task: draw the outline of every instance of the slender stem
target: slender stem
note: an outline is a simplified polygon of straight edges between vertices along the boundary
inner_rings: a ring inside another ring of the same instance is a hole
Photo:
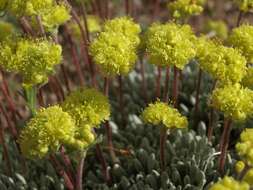
[[[3,148],[3,157],[6,162],[7,170],[8,175],[11,176],[12,174],[12,167],[9,154],[8,151],[8,150],[5,140],[4,135],[5,137],[3,125],[1,125],[0,130],[0,144],[2,144]],[[0,124],[2,124],[1,120],[0,119]]]
[[[67,174],[64,170],[64,169],[54,155],[50,155],[50,160],[51,160],[53,165],[55,168],[55,169],[59,174],[59,175],[63,177],[66,187],[69,190],[74,190],[74,186],[73,183]]]
[[[153,20],[156,18],[160,11],[160,0],[154,0],[154,7],[153,11],[154,9],[152,19]]]
[[[83,179],[84,164],[85,159],[86,155],[86,151],[82,152],[84,153],[81,153],[80,157],[80,161],[79,161],[77,169],[76,184],[76,190],[82,190],[83,188],[83,182],[82,177]]]
[[[239,27],[240,25],[240,23],[243,17],[244,13],[241,11],[240,11],[237,18],[236,26]]]
[[[112,140],[112,130],[109,124],[109,121],[107,121],[105,122],[105,126],[107,137],[107,141],[109,149],[109,152],[112,159],[113,163],[118,163],[119,161],[115,154]],[[106,95],[109,99],[109,84],[110,82],[108,77],[105,77],[104,82],[104,91],[105,97]]]
[[[198,119],[199,105],[200,91],[201,85],[202,71],[203,70],[199,69],[197,81],[196,91],[196,95],[195,100],[196,100],[194,110],[194,126],[197,125]]]
[[[131,11],[130,8],[131,10],[130,5],[130,1],[132,0],[125,0],[125,11],[126,15],[131,15]]]
[[[69,78],[68,80],[68,75],[66,71],[66,66],[65,68],[64,63],[62,63],[60,67],[62,72],[65,85],[68,93],[72,92],[71,91],[70,84]]]
[[[22,28],[25,33],[30,35],[35,36],[35,34],[32,28],[29,23],[25,17],[21,17],[23,18],[19,18],[21,19],[19,20]]]
[[[177,107],[178,91],[178,68],[177,70],[176,66],[174,66],[174,73],[173,88],[173,99],[174,107]]]
[[[164,102],[168,102],[169,94],[169,89],[168,91],[169,87],[170,73],[170,68],[169,65],[166,69],[166,77],[165,82],[164,97]]]
[[[167,130],[163,125],[160,130],[160,155],[161,167],[161,171],[165,171],[166,165],[165,149],[166,141],[167,134]]]
[[[81,86],[84,86],[85,85],[85,81],[82,71],[80,63],[78,57],[77,49],[76,48],[73,40],[69,30],[67,26],[66,27],[65,25],[64,30],[65,28],[66,38],[68,42],[70,47],[72,60],[77,72],[77,73]]]
[[[82,10],[81,8],[82,12],[83,20],[85,28],[86,35],[87,39],[87,40],[90,44],[90,35],[88,26],[87,17],[86,8],[84,2],[82,2],[81,4],[82,8],[81,6]]]
[[[143,57],[141,57],[140,60],[140,66],[142,81],[142,91],[145,102],[146,103],[148,99],[147,96],[147,88],[145,74],[145,69],[143,61]]]
[[[229,142],[229,138],[231,129],[231,125],[232,123],[231,119],[227,118],[225,118],[224,121],[224,127],[222,135],[220,142],[220,148],[221,154],[219,158],[219,170],[222,174],[224,172],[224,168],[226,159],[228,146]]]
[[[126,125],[125,115],[124,112],[124,106],[123,91],[122,76],[118,76],[119,90],[119,105],[121,113],[121,118],[123,127],[127,126]]]
[[[74,171],[73,166],[69,157],[65,152],[65,150],[64,146],[61,146],[60,149],[60,153],[63,160],[64,164],[65,165],[67,174],[70,178],[73,183],[74,181],[73,177],[75,172]]]
[[[37,23],[38,23],[41,35],[41,36],[45,36],[46,34],[42,23],[41,18],[38,14],[36,17]]]
[[[111,178],[109,173],[107,169],[107,164],[102,152],[102,151],[99,144],[96,144],[96,153],[99,160],[101,164],[104,177],[106,183],[109,184],[111,183]]]
[[[211,108],[210,114],[209,117],[208,133],[208,141],[211,142],[212,134],[213,134],[214,120],[215,112],[214,108]],[[212,90],[211,88],[212,92],[214,90],[216,86],[217,81],[216,79],[213,83]]]
[[[160,98],[161,94],[161,67],[159,66],[157,67],[157,71],[156,86],[156,98]]]
[[[26,100],[29,108],[33,116],[36,114],[36,110],[37,98],[36,93],[37,95],[37,88],[36,86],[33,86],[29,87],[24,87]]]

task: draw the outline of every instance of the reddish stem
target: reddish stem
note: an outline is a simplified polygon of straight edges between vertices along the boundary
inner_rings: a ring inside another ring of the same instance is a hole
[[[85,156],[83,155],[81,155],[81,157],[77,167],[76,183],[76,190],[82,190],[83,188],[83,182],[82,177],[83,179],[84,166]]]
[[[11,176],[12,174],[12,168],[10,159],[7,146],[5,141],[4,134],[4,130],[3,125],[1,125],[0,130],[0,144],[2,144],[3,148],[3,158],[6,162],[7,170],[8,175]],[[0,124],[2,123],[0,119]]]
[[[165,149],[166,141],[167,134],[167,130],[163,125],[160,130],[160,155],[161,167],[161,171],[165,171],[166,165]]]
[[[119,105],[121,113],[121,118],[123,127],[127,126],[126,125],[126,123],[124,111],[124,104],[123,95],[123,91],[122,87],[123,89],[122,80],[122,76],[118,76],[119,88]]]
[[[166,69],[166,77],[165,82],[164,97],[164,101],[167,102],[168,102],[169,92],[168,88],[169,89],[170,72],[170,68],[169,65]]]
[[[142,88],[143,96],[146,103],[148,99],[147,96],[147,88],[145,74],[145,69],[143,61],[143,59],[141,56],[140,61],[140,66],[142,81]]]
[[[51,160],[53,165],[55,168],[55,169],[61,177],[63,177],[66,187],[69,190],[74,190],[74,186],[71,180],[67,174],[64,170],[64,169],[54,155],[50,155],[50,160]]]
[[[109,124],[109,121],[106,121],[105,124],[106,131],[107,137],[107,141],[109,149],[109,152],[112,159],[113,163],[116,163],[120,161],[118,160],[114,151],[114,149],[112,139],[112,130]],[[109,84],[110,82],[108,77],[105,77],[104,82],[104,91],[105,97],[106,95],[109,99]]]
[[[177,107],[178,91],[178,68],[177,70],[176,66],[174,66],[174,73],[173,88],[173,99],[174,107]]]
[[[157,71],[156,86],[156,98],[160,98],[161,94],[161,67],[159,66],[157,67]]]
[[[227,154],[227,151],[229,143],[229,139],[230,135],[231,127],[232,122],[231,119],[225,118],[224,121],[224,127],[222,135],[220,142],[220,148],[221,154],[219,158],[219,170],[222,174],[224,172],[224,168]]]

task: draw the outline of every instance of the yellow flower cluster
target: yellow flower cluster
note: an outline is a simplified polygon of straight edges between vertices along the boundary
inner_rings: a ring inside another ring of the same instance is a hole
[[[6,39],[14,34],[14,26],[11,24],[7,22],[1,21],[0,22],[0,43],[6,40]]]
[[[203,32],[207,34],[208,36],[213,38],[217,38],[221,40],[223,40],[227,39],[228,35],[228,28],[226,23],[220,20],[216,21],[212,20],[208,20],[205,24],[203,30]]]
[[[104,31],[100,33],[97,39],[94,40],[90,47],[90,53],[93,57],[95,63],[99,65],[102,71],[106,75],[123,75],[128,74],[133,67],[135,63],[137,58],[136,51],[138,46],[140,42],[138,34],[140,33],[140,26],[134,23],[133,20],[127,17],[117,18],[106,22],[104,27]]]
[[[143,114],[142,112],[142,117],[145,122],[148,123],[155,125],[163,124],[166,128],[186,128],[188,124],[187,118],[183,116],[179,113],[177,109],[170,107],[167,103],[159,102],[161,101],[156,101],[156,102],[152,104],[152,103],[148,105],[148,107],[144,109]]]
[[[244,88],[239,84],[235,84],[231,85],[227,85],[221,88],[218,88],[213,91],[211,98],[212,106],[218,110],[222,111],[226,117],[233,118],[231,119],[242,121],[246,119],[251,116],[252,116],[253,112],[253,91],[249,90],[248,88]]]
[[[173,17],[176,18],[186,18],[192,15],[199,15],[203,10],[203,6],[205,2],[205,0],[177,0],[169,3],[168,4],[169,11],[171,12]]]
[[[41,17],[42,23],[46,30],[50,32],[55,30],[57,27],[65,22],[70,19],[69,8],[63,3],[57,4],[55,0],[9,0],[6,8],[8,12],[18,17],[26,16],[30,16],[33,22],[33,26],[34,24],[35,26],[36,18],[35,18],[37,15]]]
[[[149,54],[151,63],[161,66],[166,66],[173,65],[182,70],[186,64],[195,56],[195,50],[194,46],[195,36],[192,31],[191,27],[188,25],[179,25],[174,23],[160,24],[155,23],[148,30],[146,34],[146,39],[145,37],[147,50]]]
[[[55,152],[59,147],[62,143],[69,143],[72,139],[75,133],[75,127],[74,122],[68,114],[62,111],[62,109],[58,106],[53,106],[46,109],[42,109],[37,113],[35,117],[30,120],[27,125],[22,131],[19,140],[22,153],[26,156],[30,158],[35,158],[37,157],[42,158],[50,152]]]
[[[21,74],[23,78],[24,85],[30,86],[38,84],[47,82],[48,75],[54,73],[54,66],[60,63],[61,59],[61,54],[62,50],[60,45],[57,45],[46,40],[17,39],[19,40],[9,42],[5,42],[0,45],[0,66],[1,66],[8,71],[17,72]]]
[[[240,136],[241,142],[238,142],[236,145],[236,150],[239,156],[241,156],[248,165],[253,166],[253,129],[245,129],[241,134]]]
[[[247,63],[245,57],[243,56],[235,49],[223,46],[216,43],[203,37],[201,37],[196,44],[197,50],[196,58],[199,62],[200,66],[200,68],[208,73],[213,77],[216,79],[218,79],[221,83],[226,84],[240,82],[245,75],[247,70],[246,63]]]
[[[239,7],[241,11],[246,12],[252,11],[253,7],[253,0],[236,0],[236,2]]]
[[[240,51],[242,55],[244,55],[249,63],[253,63],[253,26],[244,24],[239,27],[234,29],[228,39],[229,44]]]
[[[81,128],[87,124],[95,127],[97,126],[102,122],[109,119],[110,113],[110,107],[108,99],[101,93],[94,89],[81,89],[71,93],[65,100],[62,105],[63,110],[69,113],[74,119],[77,126]]]
[[[243,182],[236,181],[235,179],[231,177],[225,176],[224,178],[213,185],[208,189],[211,190],[249,190],[250,188],[250,187],[247,183]]]

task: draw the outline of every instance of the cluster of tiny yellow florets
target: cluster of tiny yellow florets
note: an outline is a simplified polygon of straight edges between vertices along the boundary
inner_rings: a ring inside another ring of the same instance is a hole
[[[75,127],[74,122],[70,116],[70,115],[65,112],[58,106],[53,106],[46,109],[42,109],[37,113],[35,117],[30,120],[27,125],[22,131],[19,139],[21,150],[23,154],[30,158],[38,157],[41,158],[50,152],[55,152],[59,147],[63,143],[69,143],[72,139],[75,133]]]
[[[252,11],[253,7],[253,0],[235,0],[241,11],[246,12],[248,12]]]
[[[24,84],[29,86],[47,82],[48,75],[54,73],[54,66],[60,63],[61,59],[61,52],[62,50],[60,45],[57,45],[46,40],[17,39],[17,41],[5,42],[0,45],[0,65],[8,71],[17,72],[23,76]]]
[[[74,119],[77,126],[81,128],[82,127],[86,125],[97,126],[102,122],[109,119],[110,113],[110,107],[108,99],[101,93],[94,89],[82,89],[75,91],[70,94],[63,103],[62,106],[63,110],[69,113]]]
[[[213,38],[217,38],[219,40],[223,40],[227,39],[228,35],[228,28],[226,23],[222,21],[218,20],[219,21],[209,20],[208,20],[204,26],[203,31],[208,37]]]
[[[150,104],[149,104],[147,108],[145,108],[142,114],[142,117],[145,122],[148,123],[155,125],[163,124],[166,128],[186,128],[188,124],[187,118],[181,115],[178,111],[178,110],[170,106],[166,103],[165,103],[158,101],[157,102]]]
[[[137,47],[140,42],[138,34],[140,33],[140,26],[134,23],[131,18],[126,17],[121,18],[117,18],[112,20],[107,21],[104,26],[104,31],[100,33],[97,39],[96,38],[90,47],[90,53],[93,57],[95,63],[99,65],[103,73],[107,75],[119,75],[124,74],[122,75],[128,74],[133,67],[136,61],[137,57],[136,53]]]
[[[248,165],[253,166],[253,129],[245,129],[241,134],[240,136],[241,142],[239,142],[236,144],[236,148],[237,152],[244,160]]]
[[[253,26],[249,25],[242,25],[239,27],[234,29],[228,39],[229,44],[240,51],[246,58],[249,63],[253,63]]]
[[[212,106],[219,110],[223,112],[225,116],[230,118],[234,120],[237,120],[242,121],[251,116],[253,112],[252,113],[253,107],[253,91],[247,88],[243,88],[240,84],[235,84],[231,85],[227,85],[221,88],[218,88],[213,91],[211,98]]]
[[[36,22],[36,16],[40,16],[43,25],[47,31],[52,31],[65,22],[70,19],[69,8],[63,3],[57,4],[55,0],[12,0],[8,2],[6,7],[7,11],[14,15],[18,17],[26,16],[30,16],[32,18],[33,24]]]
[[[146,36],[146,47],[149,54],[151,63],[161,66],[166,66],[173,65],[182,70],[186,64],[195,56],[195,52],[194,45],[195,37],[189,25],[178,25],[174,23],[168,23],[166,24],[153,24],[148,30]]]
[[[6,39],[14,34],[14,26],[11,24],[7,22],[1,21],[0,22],[0,43],[6,40]]]
[[[246,63],[247,63],[245,57],[240,54],[240,52],[235,49],[223,46],[216,43],[203,37],[199,38],[197,44],[196,42],[197,51],[196,58],[199,62],[200,66],[200,68],[210,74],[210,75],[224,84],[226,84],[240,82],[245,75],[247,70]]]
[[[57,106],[53,106],[48,108],[39,110],[35,117],[30,120],[27,125],[22,131],[19,139],[21,150],[24,155],[29,158],[42,158],[51,153],[56,152],[61,145],[65,145],[73,149],[82,150],[88,147],[94,141],[95,137],[93,133],[90,125],[86,125],[81,128],[77,128],[73,119],[68,113],[63,111],[61,107]]]
[[[203,10],[203,6],[205,2],[205,0],[175,0],[177,1],[173,1],[169,3],[168,2],[168,7],[174,18],[186,18],[192,15],[199,15]]]
[[[234,178],[226,176],[224,178],[213,185],[208,189],[211,190],[249,190],[250,188],[250,187],[246,182],[242,182],[236,181]]]
[[[247,69],[247,73],[244,78],[243,77],[241,84],[242,82],[242,85],[251,89],[253,89],[253,67],[248,67]]]

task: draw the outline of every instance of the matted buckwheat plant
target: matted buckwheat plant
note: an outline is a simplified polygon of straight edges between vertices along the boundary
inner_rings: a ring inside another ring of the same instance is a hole
[[[253,190],[253,24],[253,0],[0,0],[0,190],[236,190]]]

